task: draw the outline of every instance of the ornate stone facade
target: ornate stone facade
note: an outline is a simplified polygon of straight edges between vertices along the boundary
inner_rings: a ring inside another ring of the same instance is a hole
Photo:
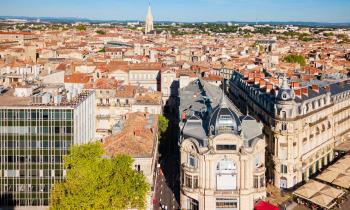
[[[266,197],[265,176],[265,143],[262,133],[262,125],[250,116],[243,116],[224,95],[218,103],[216,98],[210,98],[210,95],[216,92],[212,89],[218,88],[202,81],[190,82],[190,85],[180,90],[181,101],[180,110],[182,117],[182,121],[180,124],[181,133],[180,142],[181,164],[181,190],[180,199],[182,209],[208,209],[253,210],[255,201]],[[202,101],[201,106],[197,101]]]
[[[297,84],[288,85],[287,78],[282,79],[281,85],[274,85],[258,81],[254,78],[250,79],[241,74],[236,72],[230,81],[229,95],[236,105],[243,112],[249,112],[264,124],[264,133],[266,137],[268,147],[267,165],[269,177],[274,179],[275,186],[283,188],[291,188],[303,181],[308,180],[310,176],[328,164],[334,157],[334,147],[347,139],[350,131],[350,85],[349,81],[344,81],[333,83],[326,83],[321,87],[315,84],[308,86],[301,87]],[[266,78],[259,81],[269,81]]]

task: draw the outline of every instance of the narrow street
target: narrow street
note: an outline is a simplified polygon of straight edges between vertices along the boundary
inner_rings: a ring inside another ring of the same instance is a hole
[[[179,125],[178,108],[174,106],[167,109],[164,114],[169,120],[169,124],[168,128],[166,132],[161,140],[159,147],[160,159],[160,166],[159,174],[157,178],[156,183],[154,207],[155,210],[164,209],[179,209],[179,192],[180,188],[179,183],[179,153],[178,140],[179,130],[178,123]]]

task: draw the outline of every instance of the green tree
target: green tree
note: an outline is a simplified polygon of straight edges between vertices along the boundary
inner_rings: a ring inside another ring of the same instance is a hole
[[[52,190],[51,197],[50,209],[54,210],[59,209],[69,209],[73,210],[78,209],[122,209],[131,208],[144,209],[146,205],[146,197],[149,190],[149,186],[144,176],[138,172],[134,171],[131,167],[133,161],[131,157],[124,155],[120,155],[110,158],[103,158],[104,151],[101,143],[97,142],[79,146],[73,146],[69,155],[65,157],[65,168],[68,170],[65,182],[55,184]]]
[[[164,133],[165,133],[167,129],[169,124],[169,120],[164,116],[163,115],[159,115],[158,120],[158,127],[159,137],[162,137]]]
[[[103,30],[97,30],[96,33],[101,35],[105,35],[107,33]]]
[[[285,56],[283,60],[285,61],[283,62],[292,63],[298,63],[302,66],[305,66],[306,64],[305,58],[301,55],[290,54],[290,55]]]
[[[85,25],[79,25],[75,27],[77,28],[76,29],[80,31],[85,31],[87,29]]]

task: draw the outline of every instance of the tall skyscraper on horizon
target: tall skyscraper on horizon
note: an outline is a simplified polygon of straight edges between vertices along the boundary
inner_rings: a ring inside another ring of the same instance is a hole
[[[149,2],[148,13],[147,11],[146,21],[145,32],[146,34],[149,33],[154,30],[153,17],[150,3]]]

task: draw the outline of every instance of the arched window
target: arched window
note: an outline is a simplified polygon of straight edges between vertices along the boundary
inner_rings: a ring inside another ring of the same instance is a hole
[[[283,177],[281,177],[280,180],[280,188],[286,189],[287,187],[287,178]]]
[[[237,169],[236,165],[233,161],[224,159],[217,163],[216,172],[216,180],[217,190],[235,190],[237,187]]]
[[[316,127],[316,135],[319,135],[320,134],[320,130],[319,127]]]
[[[287,113],[286,115],[286,111],[282,110],[284,111],[281,111],[281,117],[282,119],[286,119]]]

